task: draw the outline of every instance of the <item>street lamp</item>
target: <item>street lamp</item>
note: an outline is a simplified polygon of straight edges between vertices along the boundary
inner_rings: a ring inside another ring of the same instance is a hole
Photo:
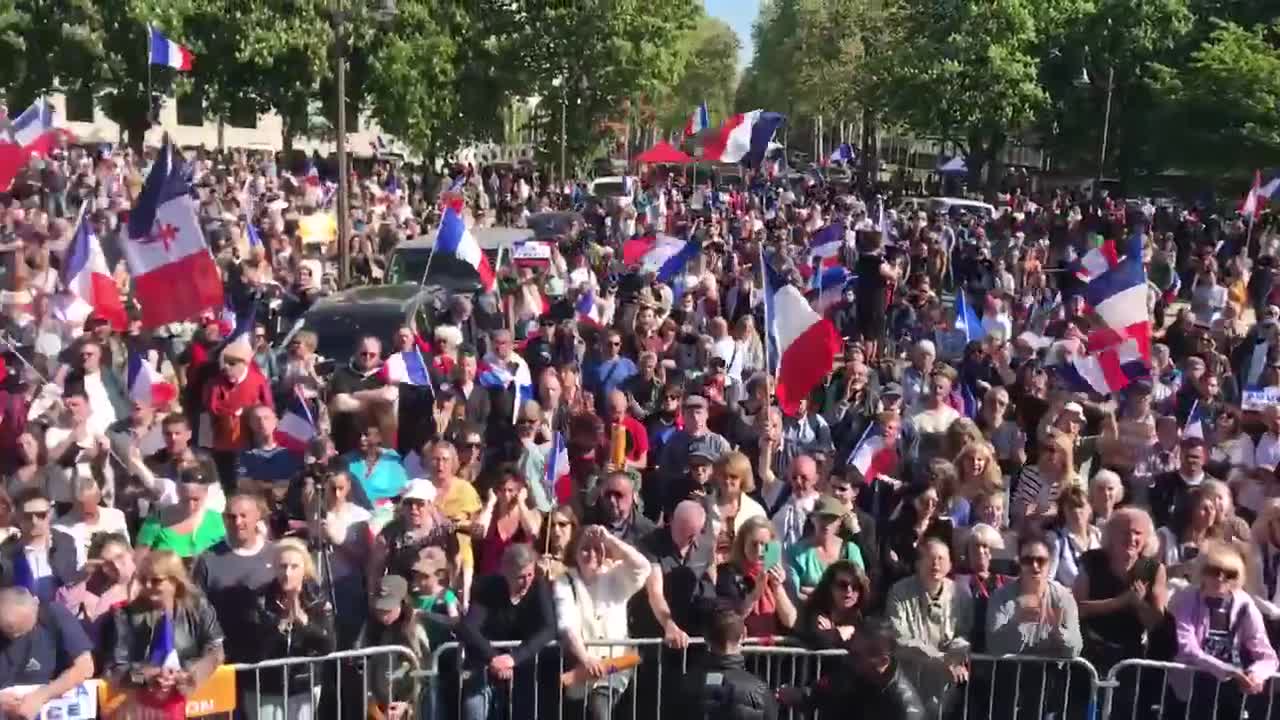
[[[339,248],[339,287],[346,288],[350,279],[350,247],[347,235],[349,192],[348,166],[346,148],[346,73],[347,41],[345,26],[350,17],[350,12],[344,9],[344,0],[330,0],[331,21],[334,37],[336,104],[336,144],[338,180],[337,185],[337,240]],[[383,22],[390,20],[397,14],[396,0],[378,0],[377,8],[369,10],[375,20]]]
[[[1114,63],[1108,66],[1104,118],[1104,124],[1100,144],[1098,167],[1093,190],[1096,196],[1101,190],[1101,182],[1104,176],[1106,156],[1107,152],[1114,86]],[[1087,69],[1082,67],[1080,77],[1074,83],[1079,87],[1089,87],[1091,83]]]

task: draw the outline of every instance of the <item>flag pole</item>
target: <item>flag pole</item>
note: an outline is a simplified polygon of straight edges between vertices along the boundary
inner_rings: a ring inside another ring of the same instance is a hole
[[[145,101],[147,110],[148,124],[148,128],[151,127],[152,97],[152,72],[150,58],[150,48],[152,32],[152,26],[149,24],[145,27],[146,35],[144,46],[144,62],[146,69],[146,93]],[[156,119],[159,120],[158,113]]]
[[[1245,257],[1248,258],[1254,257],[1251,252],[1252,239],[1252,232],[1256,215],[1256,209],[1254,212],[1250,212],[1247,224],[1246,236],[1244,249]]]

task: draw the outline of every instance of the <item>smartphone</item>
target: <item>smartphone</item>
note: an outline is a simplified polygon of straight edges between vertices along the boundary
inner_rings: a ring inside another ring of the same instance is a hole
[[[769,542],[765,545],[763,558],[764,568],[767,571],[781,564],[781,547],[779,542],[775,540]]]

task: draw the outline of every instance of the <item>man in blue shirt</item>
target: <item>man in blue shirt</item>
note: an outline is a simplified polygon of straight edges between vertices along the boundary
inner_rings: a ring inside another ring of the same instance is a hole
[[[0,712],[9,717],[35,718],[46,703],[78,687],[94,675],[93,645],[82,627],[65,607],[56,603],[43,604],[23,587],[11,587],[0,590]]]
[[[597,406],[601,407],[607,395],[614,390],[621,388],[630,378],[638,373],[638,368],[631,359],[620,355],[622,344],[621,334],[615,330],[610,330],[603,337],[600,357],[585,368],[583,379],[585,388],[593,393]]]
[[[250,409],[249,423],[252,435],[252,447],[241,451],[238,462],[237,475],[241,478],[248,478],[259,483],[271,484],[282,492],[301,468],[301,460],[299,454],[278,444],[275,436],[279,423],[276,413],[270,406],[260,405]]]

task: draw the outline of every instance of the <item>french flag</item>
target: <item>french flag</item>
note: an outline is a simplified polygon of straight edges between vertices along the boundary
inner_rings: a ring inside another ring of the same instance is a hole
[[[765,262],[765,309],[770,357],[777,357],[777,396],[780,408],[789,415],[795,415],[799,404],[823,379],[832,369],[834,357],[840,352],[841,343],[833,325],[812,309],[800,290],[790,284],[770,265]]]
[[[411,350],[393,354],[388,358],[382,369],[386,382],[397,384],[402,383],[417,386],[427,387],[431,386],[430,378],[426,362],[420,351],[415,348]]]
[[[1132,338],[1122,343],[1088,355],[1076,357],[1061,370],[1067,380],[1079,388],[1086,389],[1105,395],[1120,391],[1134,381],[1150,375],[1147,361],[1142,354],[1138,342]]]
[[[1193,404],[1189,413],[1187,421],[1183,429],[1181,434],[1183,438],[1188,438],[1193,437],[1203,439],[1206,437],[1205,428],[1205,423],[1212,420],[1202,406],[1201,407],[1197,399]]]
[[[569,504],[573,499],[574,490],[570,470],[570,464],[567,448],[563,434],[557,430],[554,435],[553,441],[548,450],[544,480],[544,484],[547,489],[556,499],[558,504]]]
[[[599,314],[599,310],[596,304],[593,290],[589,289],[580,297],[575,306],[576,315],[578,321],[593,327],[600,327]]]
[[[305,166],[304,178],[304,182],[308,187],[319,188],[321,183],[317,168],[312,161],[308,159]]]
[[[1240,211],[1242,215],[1257,217],[1261,212],[1264,203],[1280,194],[1280,174],[1270,173],[1267,181],[1263,183],[1261,171],[1255,171],[1254,183],[1244,201]]]
[[[842,266],[837,266],[825,268],[814,274],[811,284],[813,289],[819,292],[815,310],[824,315],[829,308],[841,301],[844,289],[850,280],[850,273]]]
[[[864,484],[871,484],[880,474],[891,474],[896,464],[896,450],[886,442],[878,424],[871,424],[867,428],[846,461],[848,466],[858,470]]]
[[[700,253],[700,244],[694,241],[687,241],[668,236],[664,236],[655,240],[651,247],[641,257],[640,264],[644,272],[653,272],[661,282],[669,284],[677,275],[683,271],[688,262]]]
[[[479,276],[481,284],[485,292],[492,292],[496,284],[496,278],[487,258],[482,252],[477,242],[470,232],[456,204],[450,204],[445,210],[437,234],[433,251],[451,254],[475,268]]]
[[[1075,273],[1080,280],[1090,282],[1116,266],[1120,260],[1115,242],[1111,239],[1107,239],[1099,246],[1092,249],[1078,261]]]
[[[975,311],[966,298],[966,293],[962,290],[958,290],[956,294],[956,311],[955,329],[964,331],[966,343],[976,340],[981,340],[985,335],[985,330]]]
[[[303,395],[301,387],[295,386],[294,392],[274,434],[274,438],[277,443],[288,450],[299,454],[304,453],[307,445],[318,433],[316,422],[309,403]]]
[[[166,66],[179,71],[191,71],[193,67],[194,55],[190,50],[170,40],[162,33],[153,27],[149,27],[149,64]]]
[[[1139,233],[1129,239],[1123,260],[1088,283],[1083,290],[1086,301],[1103,321],[1104,327],[1090,333],[1087,344],[1091,352],[1123,343],[1127,339],[1135,339],[1142,359],[1150,360],[1151,322],[1147,312],[1147,280],[1141,257],[1142,237]]]
[[[32,157],[45,157],[56,147],[59,136],[68,134],[54,126],[53,107],[43,98],[38,98],[32,105],[10,123],[11,137],[0,132],[0,192],[7,191],[18,174],[29,162]]]
[[[840,256],[844,243],[844,228],[837,225],[827,225],[813,235],[810,245],[810,262],[814,258],[820,258],[822,267],[829,267],[840,264],[841,260]]]
[[[477,382],[486,389],[505,390],[514,385],[516,393],[516,400],[513,404],[513,415],[512,422],[514,423],[520,407],[525,401],[534,399],[534,392],[533,383],[527,365],[520,364],[515,373],[504,367],[499,359],[492,355],[488,355],[477,363]]]
[[[124,244],[124,255],[134,283],[134,295],[140,305],[143,329],[148,329],[197,317],[204,311],[220,307],[224,298],[222,280],[198,221],[195,203],[190,194],[189,172],[180,155],[176,155],[167,136],[128,218],[128,240]]]
[[[85,318],[91,313],[108,320],[113,329],[122,332],[127,328],[128,318],[117,285],[112,277],[98,239],[94,233],[87,212],[83,211],[65,258],[61,273],[61,280],[74,299],[70,309],[69,316]]]
[[[702,102],[699,106],[691,115],[685,126],[684,133],[686,137],[693,136],[709,128],[709,115],[706,103]]]
[[[177,389],[173,384],[165,381],[159,372],[144,354],[132,350],[127,361],[127,386],[130,398],[139,405],[158,409],[167,407],[177,398]]]
[[[760,110],[755,110],[750,112],[731,116],[704,142],[701,158],[705,161],[728,163],[741,163],[751,166],[759,165],[775,132],[785,118],[782,114]]]

